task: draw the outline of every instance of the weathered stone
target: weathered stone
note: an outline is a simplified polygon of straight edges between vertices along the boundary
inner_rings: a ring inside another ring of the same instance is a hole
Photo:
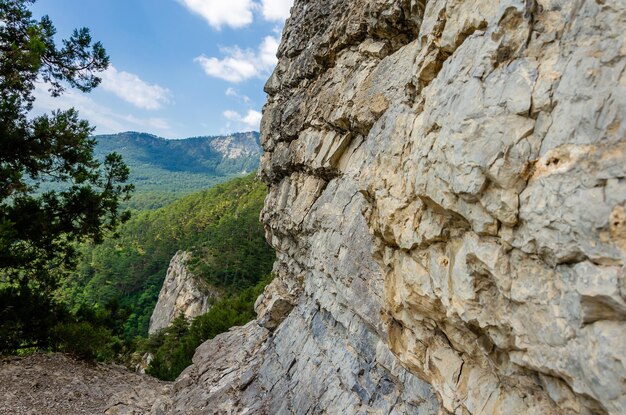
[[[178,381],[172,403],[173,413],[201,413],[209,408],[237,413],[550,414],[621,414],[626,412],[626,138],[626,3],[620,0],[584,1],[548,0],[412,0],[312,1],[296,0],[279,49],[279,64],[265,87],[269,95],[262,124],[263,157],[259,175],[271,186],[262,216],[270,243],[277,249],[276,280],[257,303],[260,327],[254,322],[216,338],[199,349],[192,365]]]
[[[181,315],[190,320],[207,312],[210,307],[209,299],[219,299],[220,293],[203,280],[193,275],[186,266],[191,256],[190,252],[178,251],[171,261],[156,305],[151,316],[149,328],[149,333],[153,334],[166,327],[177,317]]]

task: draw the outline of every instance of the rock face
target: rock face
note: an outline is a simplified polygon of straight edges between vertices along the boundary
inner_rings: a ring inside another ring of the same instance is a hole
[[[175,383],[170,412],[176,414],[219,413],[471,414],[626,414],[626,121],[626,3],[622,0],[296,0],[279,49],[279,64],[265,87],[269,96],[262,123],[263,158],[260,174],[271,187],[262,216],[270,243],[277,249],[276,278],[257,303],[258,321],[220,336],[198,348],[193,364]]]
[[[254,156],[259,157],[261,153],[258,138],[258,133],[250,132],[246,133],[241,133],[220,137],[214,137],[210,143],[210,147],[220,154],[226,159],[235,159]]]
[[[207,312],[209,308],[209,298],[216,298],[220,295],[200,279],[196,278],[187,268],[187,263],[191,256],[190,252],[178,251],[171,261],[156,305],[150,320],[149,333],[155,333],[169,325],[178,315],[183,315],[188,319],[192,319]]]

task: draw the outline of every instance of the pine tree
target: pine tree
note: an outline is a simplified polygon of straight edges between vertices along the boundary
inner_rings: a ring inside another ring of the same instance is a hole
[[[38,298],[52,293],[61,275],[75,266],[77,243],[88,239],[99,242],[128,216],[120,210],[119,202],[129,197],[132,187],[124,184],[128,177],[128,169],[119,155],[110,153],[102,163],[93,157],[95,142],[91,137],[93,128],[72,109],[35,117],[28,116],[33,106],[36,82],[44,82],[52,96],[59,96],[67,87],[88,93],[101,82],[96,74],[108,68],[109,58],[100,42],[93,43],[88,28],[78,29],[58,46],[54,41],[55,29],[48,16],[36,21],[27,7],[35,0],[0,0],[0,290],[30,298],[28,292],[36,292]],[[63,190],[42,193],[37,190],[43,181],[54,181],[63,184]],[[0,304],[0,320],[12,313]],[[28,322],[15,323],[23,332]]]

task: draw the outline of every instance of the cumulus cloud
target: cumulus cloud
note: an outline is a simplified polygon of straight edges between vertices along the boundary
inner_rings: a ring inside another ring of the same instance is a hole
[[[232,28],[240,28],[251,24],[254,20],[254,13],[260,13],[264,20],[270,21],[283,22],[288,16],[294,0],[262,0],[258,1],[248,0],[177,0],[183,5],[192,12],[202,17],[214,28],[219,30],[224,26],[228,26]]]
[[[279,43],[278,39],[272,36],[267,36],[259,46],[257,51],[250,49],[242,49],[237,46],[221,49],[222,53],[227,56],[222,58],[208,57],[202,55],[194,59],[195,62],[199,63],[207,75],[228,81],[234,83],[239,83],[255,77],[263,77],[268,75],[277,63],[276,54]]]
[[[258,70],[255,64],[255,58],[253,53],[236,48],[231,48],[222,51],[229,55],[224,58],[220,59],[213,57],[208,57],[201,55],[193,60],[200,64],[207,75],[213,77],[225,80],[229,82],[238,83],[258,75]]]
[[[225,25],[234,28],[239,28],[248,25],[253,22],[253,10],[257,5],[251,0],[178,0],[188,9],[204,18],[212,27],[219,30]]]
[[[106,106],[97,103],[86,95],[72,90],[67,90],[60,97],[54,98],[48,93],[46,84],[38,83],[34,92],[35,101],[34,104],[33,115],[38,115],[59,109],[66,110],[72,107],[79,111],[80,117],[89,121],[91,125],[96,126],[96,133],[117,133],[123,131],[134,130],[149,131],[164,136],[172,136],[169,123],[165,119],[157,117],[143,118],[136,117],[132,115],[119,113]]]
[[[155,84],[153,85],[146,83],[136,75],[125,71],[119,71],[112,65],[101,75],[102,79],[101,88],[113,93],[124,100],[139,108],[150,110],[160,109],[162,105],[169,102],[170,91],[168,89]]]
[[[284,21],[289,17],[290,13],[290,9],[293,4],[293,0],[262,0],[261,7],[262,13],[265,20],[274,21]]]
[[[247,95],[241,94],[234,88],[230,87],[225,90],[225,95],[232,98],[245,104],[250,104],[251,100]]]
[[[262,116],[260,112],[253,110],[248,110],[246,114],[244,115],[232,110],[228,110],[223,113],[223,115],[226,119],[236,124],[236,128],[245,127],[245,129],[258,131],[260,128],[260,124]]]
[[[259,47],[259,56],[261,64],[265,68],[273,69],[278,61],[276,56],[279,45],[279,39],[275,37],[271,36],[266,36],[263,41]]]

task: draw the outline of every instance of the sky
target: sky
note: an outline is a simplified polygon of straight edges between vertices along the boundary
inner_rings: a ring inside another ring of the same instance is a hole
[[[31,8],[36,19],[48,14],[57,30],[57,42],[70,36],[74,28],[89,27],[93,40],[102,42],[110,58],[110,67],[100,76],[103,80],[100,86],[87,95],[68,88],[61,97],[51,98],[44,83],[36,87],[33,115],[73,107],[96,128],[95,134],[107,134],[128,131],[145,132],[172,139],[210,135],[220,135],[240,131],[258,131],[261,117],[261,110],[266,98],[263,88],[276,63],[276,52],[285,20],[288,16],[293,0],[38,0]]]

